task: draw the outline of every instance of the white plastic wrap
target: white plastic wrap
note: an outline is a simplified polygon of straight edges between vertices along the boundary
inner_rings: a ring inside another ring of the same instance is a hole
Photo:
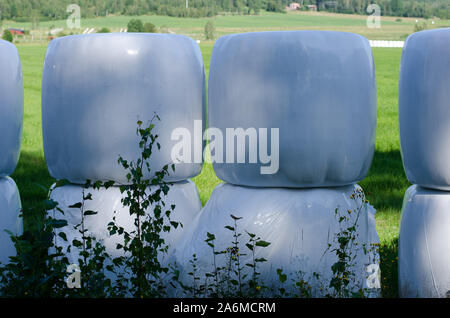
[[[248,140],[245,150],[246,162],[238,164],[226,162],[227,148],[223,152],[223,163],[214,162],[214,170],[219,178],[232,184],[260,187],[323,187],[347,185],[359,181],[366,175],[371,163],[374,151],[376,123],[376,91],[375,72],[371,48],[366,38],[352,33],[321,31],[283,31],[279,32],[257,32],[223,36],[215,43],[212,54],[209,79],[209,102],[208,106],[209,126],[220,128],[224,135],[227,128],[259,129],[268,128],[267,155],[273,154],[271,128],[279,129],[279,170],[273,174],[261,174],[261,167],[271,166],[258,154],[257,163],[250,163]],[[257,151],[261,151],[261,142],[266,142],[266,138],[259,138]],[[235,145],[234,156],[238,152]]]
[[[443,190],[450,190],[450,81],[450,28],[445,28],[414,33],[407,38],[403,51],[400,70],[399,87],[399,120],[402,156],[404,166],[408,179],[411,183],[420,185],[425,187]]]
[[[0,180],[0,261],[3,265],[9,262],[9,257],[16,255],[16,250],[13,243],[10,238],[10,235],[5,230],[11,231],[14,235],[21,235],[23,231],[23,227],[22,220],[19,216],[21,209],[21,205],[20,196],[15,182],[10,177],[1,177]]]
[[[24,107],[23,102],[23,82],[21,66],[19,55],[15,46],[7,41],[0,40],[0,177],[4,177],[13,173],[17,164],[19,157],[22,132]]]
[[[120,193],[119,187],[112,187],[107,189],[103,188],[99,190],[90,189],[86,189],[84,194],[92,193],[92,200],[84,200],[84,211],[91,210],[99,213],[95,215],[89,215],[85,217],[85,229],[100,242],[103,242],[107,252],[113,257],[119,256],[121,252],[116,249],[117,242],[123,244],[123,236],[116,235],[110,236],[107,226],[113,219],[114,213],[116,211],[116,225],[123,227],[126,231],[130,232],[135,228],[134,224],[135,216],[130,216],[128,209],[123,207],[121,200],[126,195]],[[201,209],[201,204],[195,184],[191,181],[183,181],[172,185],[166,197],[162,197],[168,209],[172,204],[176,205],[175,209],[170,216],[173,221],[182,222],[183,228],[179,227],[163,234],[166,244],[172,246],[176,245],[183,231],[189,227],[192,221]],[[80,209],[68,207],[82,201],[83,187],[76,185],[66,185],[55,189],[51,192],[51,198],[59,204],[58,206],[64,211],[64,215],[57,211],[53,213],[54,217],[67,220],[68,226],[62,228],[66,235],[69,243],[75,238],[81,241],[81,235],[78,229],[74,229],[75,226],[81,223],[81,214]],[[55,243],[59,246],[62,246],[65,251],[68,243],[57,235]],[[72,247],[72,252],[68,257],[72,262],[76,262],[78,255],[78,250]],[[149,193],[153,193],[157,188],[150,187]],[[153,214],[153,208],[148,212]]]
[[[260,265],[261,278],[266,286],[277,286],[278,280],[276,269],[281,268],[288,276],[287,287],[293,288],[290,278],[297,278],[294,274],[300,270],[304,272],[306,281],[311,284],[315,296],[322,296],[328,291],[332,264],[336,262],[336,257],[332,251],[327,249],[330,242],[334,248],[333,238],[339,227],[338,217],[343,214],[355,221],[358,207],[361,207],[361,200],[349,198],[360,186],[354,185],[339,188],[295,189],[267,188],[258,189],[227,184],[220,184],[213,192],[208,202],[184,233],[169,259],[171,263],[176,262],[181,273],[180,278],[186,285],[192,286],[192,277],[187,274],[192,271],[192,265],[188,262],[193,259],[193,254],[197,255],[198,277],[204,278],[205,273],[214,271],[212,250],[205,242],[208,232],[216,236],[215,247],[218,252],[232,246],[232,232],[223,227],[227,225],[234,226],[230,214],[242,218],[238,223],[238,232],[244,233],[239,238],[239,252],[248,255],[242,257],[241,264],[252,263],[250,251],[245,247],[249,237],[245,231],[255,234],[263,240],[271,243],[267,248],[256,248],[256,258],[264,257],[269,261]],[[373,269],[378,266],[378,251],[371,244],[379,242],[374,218],[375,210],[369,205],[365,205],[360,211],[356,229],[358,246],[353,246],[352,253],[357,256],[352,268],[357,277],[351,288],[362,288],[375,286],[371,295],[377,294],[376,287],[380,279],[375,275],[375,285],[367,285],[366,279],[372,279],[366,272],[366,267],[374,263]],[[226,266],[226,256],[221,255],[217,256],[217,266]],[[313,271],[318,273],[322,276],[316,281],[312,276]],[[173,291],[175,296],[184,296],[182,290]],[[364,253],[362,249],[365,244],[368,252]],[[338,216],[335,215],[335,208],[339,208]],[[348,210],[352,210],[352,214],[348,214]],[[321,292],[320,287],[324,288]]]
[[[162,121],[155,120],[155,134],[159,135],[160,151],[155,151],[150,161],[153,172],[171,162],[172,146],[178,142],[170,139],[174,128],[183,127],[189,130],[192,144],[202,143],[202,125],[198,133],[194,135],[194,120],[203,120],[205,103],[205,75],[200,49],[193,39],[180,35],[120,33],[116,34],[98,34],[67,36],[53,40],[49,45],[45,59],[42,84],[42,119],[45,156],[50,173],[55,179],[67,179],[73,183],[84,184],[86,179],[107,181],[111,180],[127,185],[126,172],[116,163],[120,154],[124,159],[136,161],[140,153],[136,131],[138,119],[147,125],[156,112]],[[198,163],[179,163],[166,181],[181,181],[197,175],[201,170],[201,155]]]
[[[429,190],[413,184],[406,192],[403,204],[402,216],[399,239],[399,296],[404,297],[448,297],[450,288],[450,193],[437,190]]]

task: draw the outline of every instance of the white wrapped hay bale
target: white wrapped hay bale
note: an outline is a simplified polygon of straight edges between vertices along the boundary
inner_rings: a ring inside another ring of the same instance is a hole
[[[160,151],[155,151],[150,161],[153,172],[171,162],[171,150],[176,141],[171,139],[171,133],[175,128],[182,127],[190,131],[191,143],[200,148],[200,158],[192,158],[191,163],[176,164],[176,169],[166,181],[180,181],[197,175],[201,169],[202,124],[197,128],[198,132],[194,135],[194,121],[203,119],[205,103],[205,79],[203,63],[199,47],[194,40],[184,36],[163,34],[97,34],[69,36],[53,40],[48,47],[45,59],[42,86],[42,113],[45,156],[50,173],[55,179],[66,179],[74,183],[84,184],[86,180],[111,180],[127,185],[126,172],[116,163],[120,154],[124,159],[135,161],[141,153],[138,147],[139,138],[136,133],[138,119],[146,126],[156,113],[162,121],[155,120],[155,134],[159,135]]]
[[[399,89],[399,118],[402,158],[408,180],[412,183],[431,188],[450,191],[450,109],[449,105],[450,97],[450,28],[439,29],[419,32],[413,34],[407,38],[403,51],[400,70]]]
[[[404,297],[448,297],[450,289],[450,216],[449,212],[450,204],[450,192],[426,189],[414,184],[406,191],[403,204],[399,241],[399,296]]]
[[[233,233],[224,227],[228,225],[234,227],[233,220],[229,214],[243,218],[237,222],[238,232],[243,233],[239,238],[239,253],[247,255],[241,257],[241,264],[252,263],[252,254],[245,245],[249,238],[245,231],[255,234],[271,245],[257,248],[255,257],[269,260],[260,264],[261,280],[266,287],[280,287],[276,270],[280,267],[288,277],[285,288],[292,290],[294,284],[290,279],[299,279],[297,273],[302,270],[304,279],[311,285],[314,296],[322,296],[332,291],[328,288],[332,272],[331,267],[337,259],[332,249],[336,247],[335,234],[340,231],[339,217],[343,215],[350,219],[347,224],[356,224],[356,239],[350,250],[355,259],[349,265],[356,278],[350,285],[351,289],[373,288],[368,294],[375,295],[379,286],[378,250],[373,244],[379,243],[374,217],[375,211],[370,205],[362,204],[361,198],[351,196],[361,190],[357,185],[335,188],[299,189],[265,188],[263,189],[221,184],[213,192],[208,202],[183,235],[169,259],[171,263],[176,262],[180,271],[180,279],[186,286],[192,286],[192,277],[188,273],[193,271],[191,262],[195,253],[198,259],[196,276],[201,278],[197,284],[204,283],[205,274],[214,272],[212,249],[205,242],[208,232],[215,235],[215,251],[222,251],[233,245]],[[228,256],[221,254],[217,256],[217,267],[227,266]],[[186,296],[181,289],[177,289],[174,296]],[[313,277],[313,271],[321,275],[318,280]],[[247,268],[247,274],[251,274]]]
[[[24,107],[23,102],[23,82],[20,58],[15,46],[7,41],[0,40],[0,178],[12,174],[17,164],[19,157],[22,132]]]
[[[127,194],[121,194],[119,187],[101,188],[99,191],[91,188],[85,190],[82,186],[74,185],[67,185],[53,189],[51,193],[51,199],[58,203],[58,207],[64,211],[64,215],[55,210],[52,215],[58,219],[66,219],[69,225],[60,229],[67,235],[68,243],[57,235],[55,242],[57,246],[62,246],[66,252],[68,244],[72,244],[73,239],[81,240],[81,235],[78,229],[73,228],[81,223],[81,212],[79,208],[70,208],[68,207],[82,201],[84,189],[84,196],[91,194],[93,200],[85,200],[83,210],[97,212],[97,214],[85,216],[85,227],[88,231],[89,235],[95,237],[96,240],[104,244],[107,253],[113,257],[122,256],[121,252],[116,249],[116,245],[119,243],[123,244],[123,236],[116,235],[110,236],[108,229],[108,223],[112,222],[115,214],[117,226],[122,227],[129,233],[135,229],[134,221],[136,216],[130,216],[128,208],[124,207],[121,201]],[[164,212],[169,209],[172,204],[176,206],[170,216],[171,220],[182,223],[183,227],[179,227],[170,231],[162,234],[166,244],[173,246],[177,244],[183,231],[189,227],[192,221],[201,209],[201,204],[195,184],[191,181],[186,181],[175,183],[171,186],[167,196],[163,196],[163,200],[167,208],[162,207]],[[70,261],[76,263],[78,252],[76,248],[72,247],[70,255],[68,255]],[[152,193],[158,188],[152,187],[148,190],[148,194]],[[153,209],[149,209],[147,213],[153,213]]]
[[[22,235],[23,229],[22,218],[19,217],[21,209],[21,205],[20,196],[15,182],[10,177],[1,177],[0,180],[0,261],[3,265],[9,262],[9,256],[16,256],[16,250],[13,243],[10,238],[10,234],[4,231],[7,230],[16,235]]]
[[[368,40],[362,36],[350,33],[321,31],[285,31],[281,32],[260,32],[228,35],[220,38],[215,44],[212,55],[209,82],[209,126],[218,128],[225,134],[227,128],[255,129],[259,136],[255,153],[257,159],[250,160],[252,149],[249,145],[254,136],[245,138],[245,163],[238,162],[236,155],[244,143],[239,141],[229,147],[235,151],[230,154],[224,142],[222,163],[216,159],[214,170],[219,178],[232,184],[261,187],[324,187],[346,185],[359,181],[365,176],[370,166],[374,150],[376,122],[376,93],[375,72],[371,49]],[[276,136],[271,132],[271,128],[279,130],[279,145]],[[275,169],[262,173],[263,168],[269,166]],[[261,129],[267,129],[267,136],[261,136]],[[270,163],[263,157],[273,154]],[[279,162],[275,163],[277,154],[279,146]],[[226,143],[233,142],[228,137]]]

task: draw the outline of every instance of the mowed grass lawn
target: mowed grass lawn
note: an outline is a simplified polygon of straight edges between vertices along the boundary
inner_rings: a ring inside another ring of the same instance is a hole
[[[397,98],[399,63],[401,56],[401,49],[391,48],[376,48],[373,50],[376,68],[378,97],[378,122],[377,129],[376,150],[372,166],[368,176],[360,184],[366,193],[369,200],[377,210],[377,227],[381,242],[381,249],[383,292],[384,296],[393,297],[397,296],[397,241],[399,228],[400,212],[404,192],[408,186],[408,182],[404,174],[400,153],[397,111]],[[54,181],[49,175],[44,159],[41,124],[41,80],[43,63],[46,47],[42,45],[19,45],[18,49],[21,57],[24,77],[25,95],[25,111],[24,128],[21,155],[18,167],[13,176],[19,188],[24,208],[29,208],[38,204],[46,197],[48,188]],[[220,181],[215,175],[211,165],[206,163],[201,174],[194,179],[200,193],[201,199],[203,204],[207,201],[213,189]],[[209,71],[209,64],[213,43],[201,42],[201,48],[207,72]]]

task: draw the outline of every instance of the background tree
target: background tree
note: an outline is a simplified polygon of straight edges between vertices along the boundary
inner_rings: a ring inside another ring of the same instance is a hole
[[[128,32],[143,32],[144,28],[142,21],[139,19],[133,19],[129,21],[127,25]]]
[[[208,21],[205,25],[204,29],[205,37],[206,40],[214,40],[215,36],[215,29],[214,25],[212,21]]]
[[[337,0],[333,1],[323,0],[189,0],[189,8],[186,8],[186,0],[57,0],[0,0],[0,8],[2,19],[20,22],[32,22],[35,12],[40,21],[57,20],[64,20],[69,16],[65,9],[69,3],[77,3],[82,9],[81,14],[83,18],[93,18],[99,16],[105,16],[109,14],[138,16],[136,15],[155,14],[176,17],[190,17],[194,18],[205,17],[211,17],[221,13],[246,14],[257,14],[261,10],[273,12],[285,12],[285,7],[294,1],[302,4],[304,9],[306,5],[317,4],[319,10],[343,13],[367,15],[366,9],[369,3],[376,3],[380,6],[382,15],[394,15],[408,17],[422,17],[426,18],[437,17],[444,19],[448,19],[450,15],[449,0]]]

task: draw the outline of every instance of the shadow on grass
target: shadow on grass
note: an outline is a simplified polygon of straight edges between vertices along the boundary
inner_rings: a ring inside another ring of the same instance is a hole
[[[22,151],[20,157],[18,165],[13,175],[11,176],[17,184],[20,194],[23,208],[26,210],[42,203],[42,201],[46,199],[49,188],[54,181],[49,174],[45,160],[42,154],[38,152],[34,152]]]
[[[404,170],[400,150],[393,150],[385,152],[376,151],[374,157],[371,168],[368,175],[360,184],[364,190],[370,202],[377,210],[386,213],[398,213],[398,219],[400,216],[404,194],[410,184],[406,177]],[[382,290],[382,296],[390,298],[398,297],[398,237],[391,239],[382,241],[380,248],[380,262]]]
[[[410,185],[405,175],[400,152],[399,150],[384,152],[376,151],[374,157],[371,168],[366,178],[359,183],[362,187],[372,205],[374,205],[376,209],[383,210],[395,210],[400,211],[402,206],[403,198],[405,191]]]
[[[380,260],[382,296],[385,298],[397,298],[398,296],[398,237],[388,243],[380,245]]]

